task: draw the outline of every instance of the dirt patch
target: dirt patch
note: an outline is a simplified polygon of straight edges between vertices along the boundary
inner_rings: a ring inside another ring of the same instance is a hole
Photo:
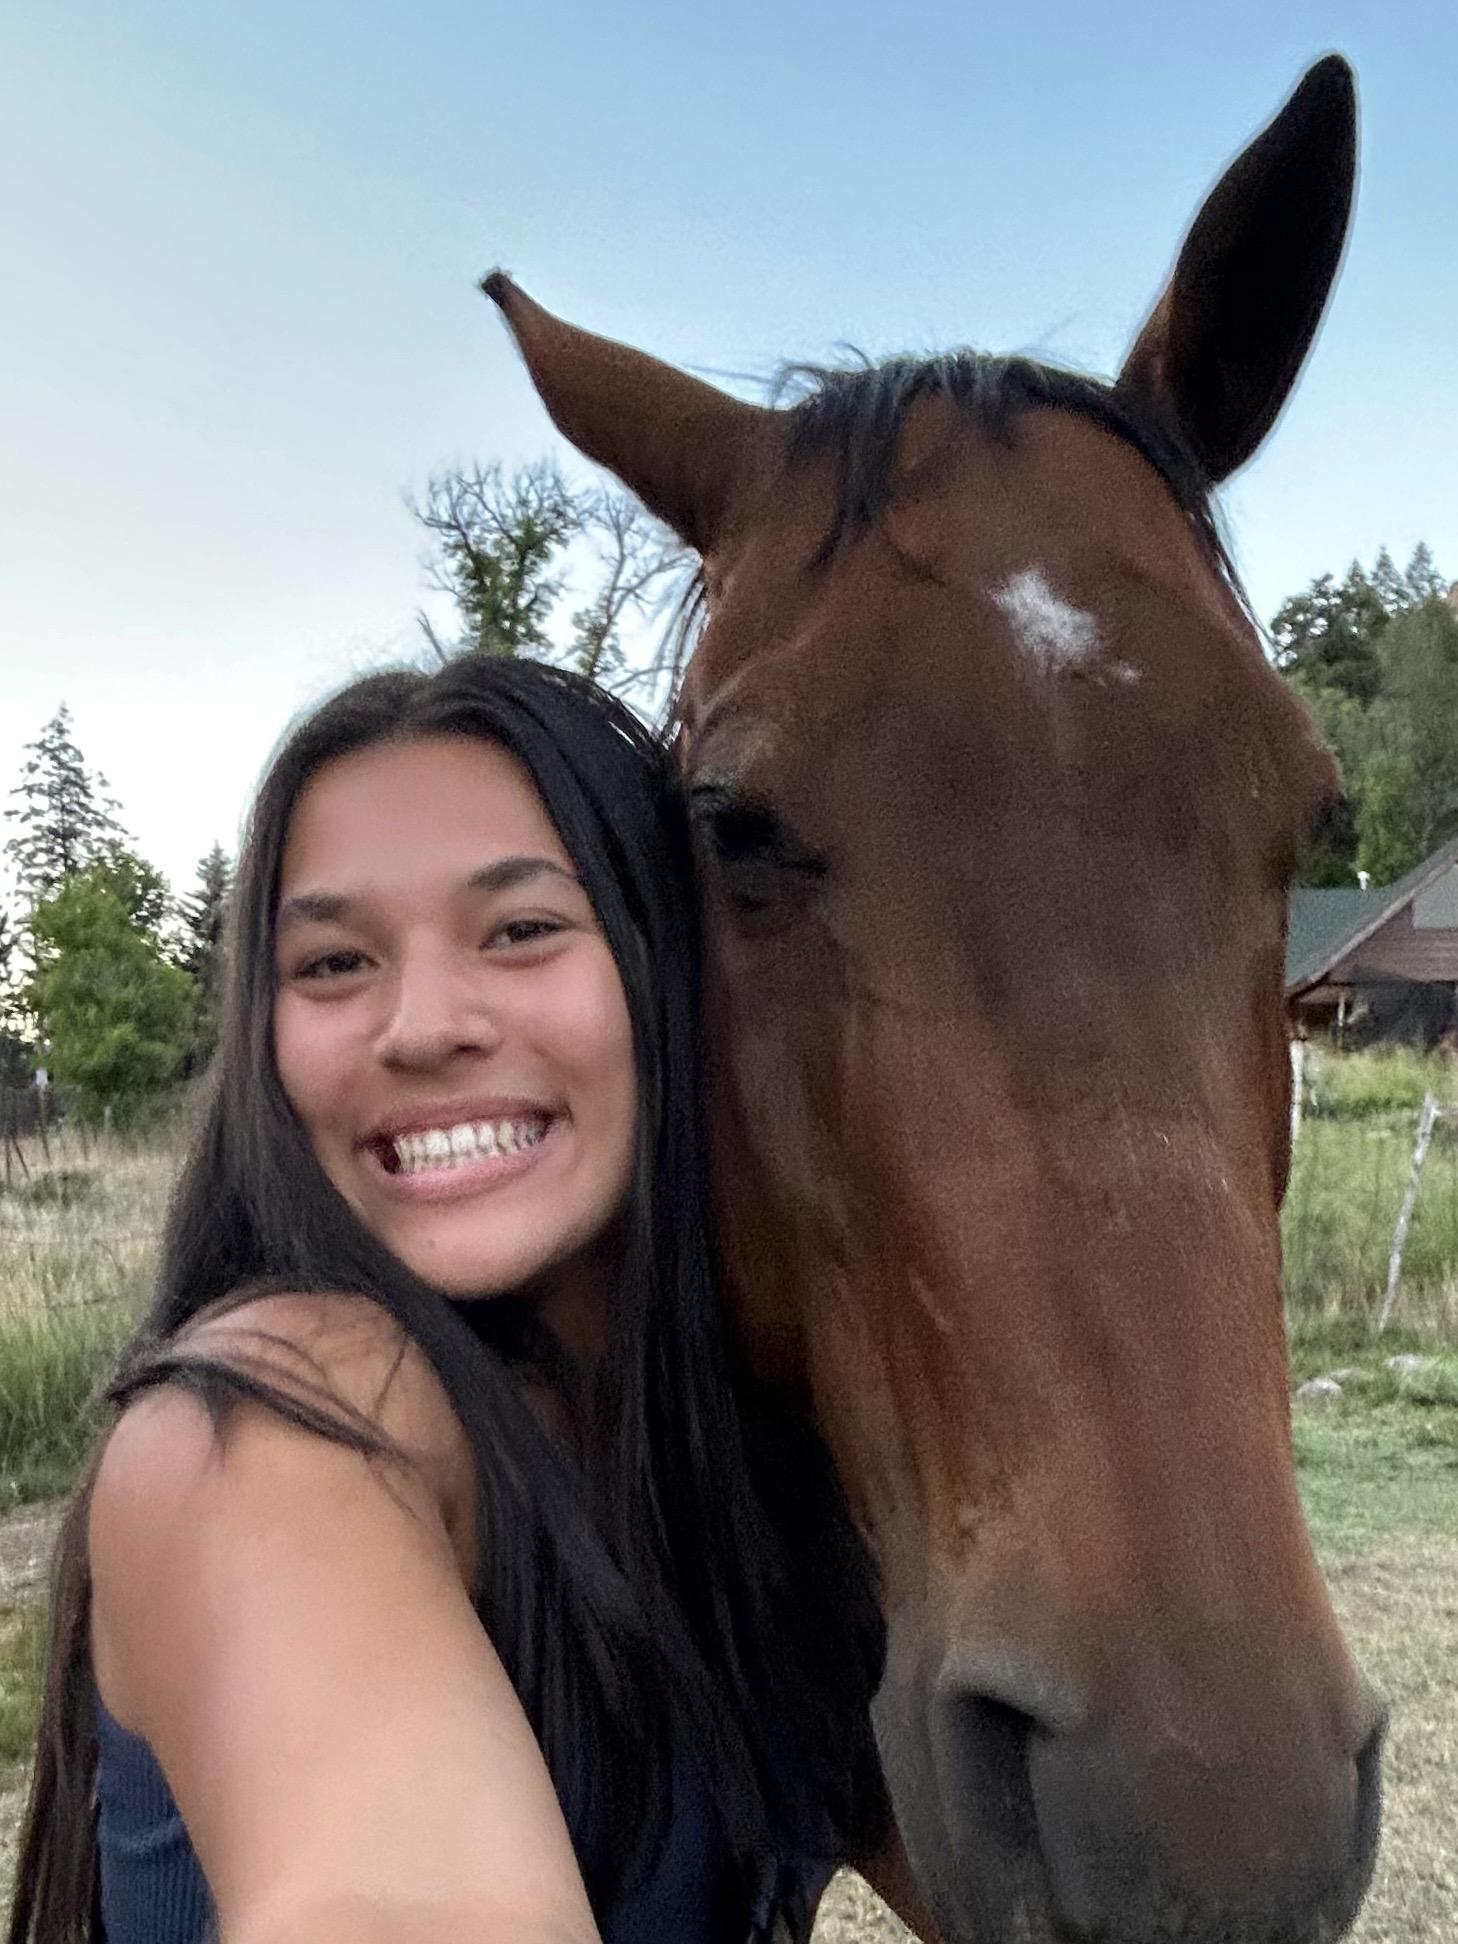
[[[9,1601],[19,1594],[44,1584],[48,1578],[56,1534],[65,1502],[57,1502],[23,1508],[0,1521],[0,1602]]]

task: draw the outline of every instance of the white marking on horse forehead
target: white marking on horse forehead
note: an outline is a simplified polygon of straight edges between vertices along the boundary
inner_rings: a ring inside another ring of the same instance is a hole
[[[1099,629],[1093,617],[1062,599],[1052,588],[1040,567],[1033,566],[1014,573],[1002,587],[993,591],[992,598],[1007,617],[1021,646],[1043,673],[1055,673],[1088,660],[1100,645]]]

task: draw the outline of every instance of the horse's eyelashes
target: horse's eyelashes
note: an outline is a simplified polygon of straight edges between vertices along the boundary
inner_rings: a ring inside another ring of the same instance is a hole
[[[716,856],[725,863],[768,858],[780,847],[780,831],[777,819],[764,806],[723,798],[710,809],[705,820]]]
[[[730,900],[747,911],[763,910],[797,892],[802,894],[825,875],[825,862],[795,837],[774,810],[761,800],[738,795],[718,784],[695,787],[691,798],[694,824],[704,837],[715,864],[721,868]]]

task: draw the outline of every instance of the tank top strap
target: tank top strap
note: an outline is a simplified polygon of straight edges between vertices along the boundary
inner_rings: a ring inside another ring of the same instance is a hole
[[[118,1724],[98,1700],[96,1704],[98,1828],[98,1865],[106,1944],[210,1944],[215,1935],[213,1906],[206,1880],[163,1772],[148,1744]]]

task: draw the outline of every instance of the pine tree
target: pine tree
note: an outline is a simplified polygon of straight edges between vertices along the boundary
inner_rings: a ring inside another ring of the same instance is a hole
[[[221,846],[217,842],[197,864],[197,887],[181,901],[182,939],[177,962],[197,980],[198,994],[195,1041],[188,1064],[195,1070],[206,1064],[215,1049],[224,955],[223,950],[227,912],[233,884],[233,868]]]
[[[0,1038],[18,1023],[17,1012],[18,988],[21,971],[19,931],[10,914],[0,907]]]
[[[27,746],[21,783],[9,793],[17,801],[6,813],[6,820],[19,827],[4,847],[27,902],[33,905],[50,896],[65,881],[92,863],[110,841],[126,838],[104,777],[89,771],[72,737],[70,712],[63,702],[35,742]]]
[[[1408,586],[1392,559],[1388,548],[1384,545],[1379,549],[1370,578],[1371,585],[1387,614],[1391,616],[1402,610],[1409,602]]]
[[[1428,600],[1442,598],[1446,592],[1446,583],[1436,569],[1431,551],[1425,542],[1418,542],[1404,575],[1409,601],[1414,605],[1420,605]]]
[[[1344,581],[1338,584],[1330,574],[1318,578],[1306,592],[1285,602],[1270,624],[1277,666],[1310,689],[1334,689],[1364,706],[1371,702],[1380,688],[1381,666],[1376,647],[1389,618],[1380,598],[1358,563],[1354,562]]]

